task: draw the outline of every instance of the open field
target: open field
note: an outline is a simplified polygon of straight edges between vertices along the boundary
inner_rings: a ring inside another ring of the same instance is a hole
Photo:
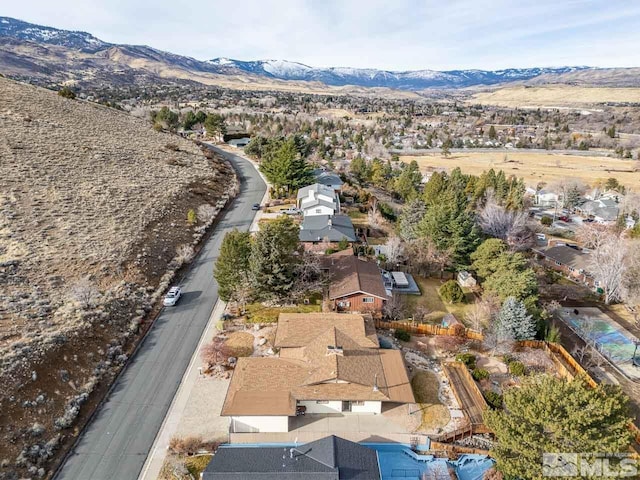
[[[525,182],[533,186],[539,182],[550,182],[563,177],[573,177],[582,179],[586,184],[592,184],[610,177],[616,177],[621,184],[636,189],[640,187],[640,172],[634,172],[635,161],[615,158],[583,156],[552,153],[538,153],[518,151],[493,151],[489,149],[485,152],[453,153],[447,159],[440,153],[428,154],[424,156],[402,156],[401,160],[407,163],[415,159],[423,172],[428,167],[443,167],[449,169],[460,167],[464,173],[477,175],[492,168],[496,170],[502,169],[506,174],[524,178]]]
[[[468,101],[469,103],[510,107],[550,108],[561,107],[575,108],[604,103],[640,103],[640,88],[592,87],[561,85],[548,85],[544,86],[520,86],[501,88],[497,90],[476,93]]]

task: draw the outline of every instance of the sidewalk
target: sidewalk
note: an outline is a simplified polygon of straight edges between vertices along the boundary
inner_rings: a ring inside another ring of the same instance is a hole
[[[177,432],[195,384],[202,376],[200,372],[201,365],[200,350],[204,344],[210,342],[217,333],[215,326],[223,313],[226,305],[224,301],[218,300],[210,317],[207,325],[180,385],[162,425],[143,468],[137,480],[153,480],[157,479],[164,463],[170,440]],[[226,387],[222,393],[226,394]]]

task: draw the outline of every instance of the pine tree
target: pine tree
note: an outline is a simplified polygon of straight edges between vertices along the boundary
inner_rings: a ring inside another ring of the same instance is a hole
[[[275,299],[280,300],[285,299],[294,286],[297,266],[301,257],[301,249],[299,241],[299,228],[290,217],[280,217],[272,222],[265,223],[252,242],[249,262],[255,294],[261,299]]]
[[[632,435],[628,428],[630,421],[628,400],[619,387],[603,386],[593,389],[588,386],[579,378],[569,382],[549,375],[541,375],[525,379],[521,387],[508,389],[504,395],[505,410],[487,410],[484,415],[486,425],[495,433],[497,440],[492,449],[491,454],[497,461],[497,469],[507,478],[544,479],[541,460],[544,453],[559,452],[568,452],[592,454],[596,452],[627,453]]]
[[[300,156],[294,138],[288,140],[264,149],[262,155],[262,161],[260,165],[260,169],[276,189],[285,188],[291,192],[309,184],[313,183],[313,176],[310,168],[305,159]]]
[[[415,199],[408,203],[403,209],[399,222],[399,235],[406,241],[410,241],[418,238],[419,234],[418,228],[420,223],[426,212],[426,206],[422,200],[418,199]]]
[[[221,245],[219,255],[214,268],[214,276],[218,283],[218,292],[221,299],[225,301],[231,300],[243,283],[248,283],[249,277],[249,258],[251,250],[251,236],[249,232],[243,232],[235,229],[226,234]]]
[[[536,334],[536,323],[532,316],[527,313],[527,310],[523,302],[519,301],[514,297],[508,297],[504,302],[496,320],[498,337],[503,341],[516,340],[529,340],[534,338]]]
[[[495,127],[492,125],[491,124],[488,134],[489,138],[492,139],[492,140],[497,138],[497,135]]]

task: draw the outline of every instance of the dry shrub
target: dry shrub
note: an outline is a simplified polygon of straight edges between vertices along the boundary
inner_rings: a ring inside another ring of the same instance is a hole
[[[211,343],[204,345],[201,351],[201,358],[210,366],[216,365],[221,363],[225,363],[229,357],[233,356],[231,351],[225,344],[225,339],[221,337],[215,337]]]
[[[170,439],[169,448],[173,453],[180,455],[193,455],[201,451],[215,451],[219,445],[219,442],[204,441],[201,436],[197,435],[198,436],[177,437],[175,436]]]

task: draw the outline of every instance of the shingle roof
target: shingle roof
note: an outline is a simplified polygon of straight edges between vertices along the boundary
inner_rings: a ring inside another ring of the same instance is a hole
[[[340,176],[335,173],[327,171],[321,170],[315,170],[314,173],[317,182],[324,185],[338,186],[342,186],[343,184],[342,180],[341,180]]]
[[[549,248],[537,250],[539,253],[552,260],[573,268],[577,270],[587,270],[589,254],[579,250],[563,245],[558,245]]]
[[[329,267],[330,280],[329,295],[329,299],[333,300],[339,298],[359,292],[375,296],[384,299],[388,299],[379,267],[375,263],[362,260],[354,256],[343,256],[341,257],[336,257],[333,262]]]
[[[314,183],[314,184],[298,189],[297,198],[298,200],[309,197],[309,192],[312,191],[317,194],[321,194],[333,198],[335,194],[334,190],[329,186],[318,183]]]
[[[323,199],[316,198],[313,200],[303,200],[299,208],[302,210],[306,210],[315,207],[319,205],[327,207],[333,209],[334,212],[337,211],[337,204],[334,202],[330,202]]]
[[[270,447],[224,446],[220,447],[202,474],[202,480],[232,479],[237,480],[267,480],[288,479],[323,480],[380,480],[377,451],[335,436],[330,436],[296,447]]]
[[[315,242],[327,239],[332,242],[338,242],[344,238],[351,242],[355,242],[356,238],[353,224],[349,216],[343,215],[336,215],[332,216],[326,215],[315,215],[304,217],[299,236],[300,241],[305,242]]]
[[[389,401],[413,404],[414,399],[401,352],[381,349],[370,316],[347,314],[283,314],[279,319],[274,345],[280,349],[280,358],[240,358],[235,369],[222,410],[222,416],[273,415],[295,415],[296,400],[314,400]],[[342,348],[335,351],[329,351],[329,346]]]

